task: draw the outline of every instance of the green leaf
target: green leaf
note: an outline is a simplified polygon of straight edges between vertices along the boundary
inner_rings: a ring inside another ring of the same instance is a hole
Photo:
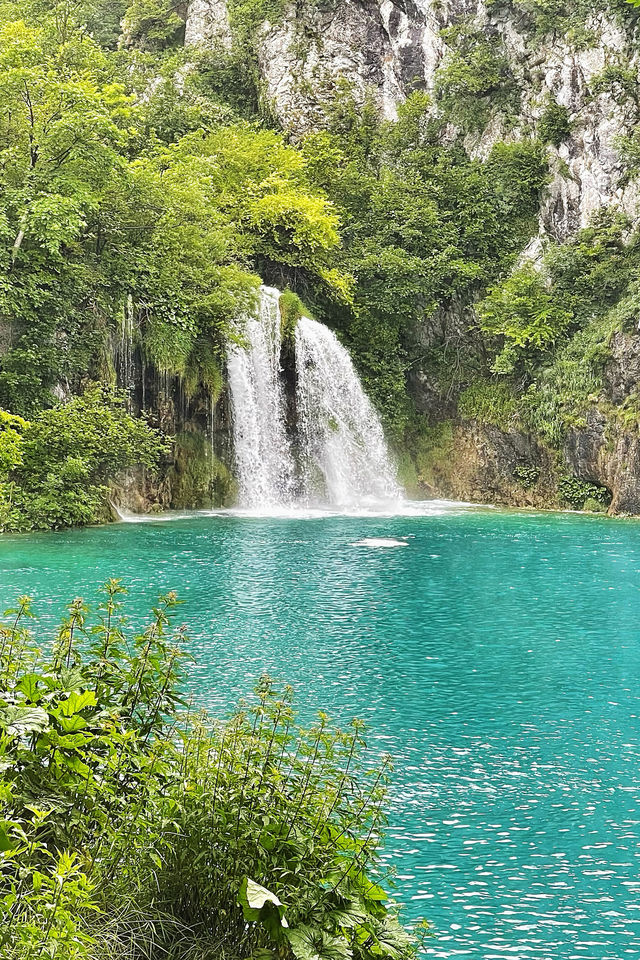
[[[75,692],[71,693],[67,700],[60,703],[60,709],[63,716],[70,717],[89,706],[95,706],[97,702],[94,691],[86,691],[82,693]]]
[[[88,722],[82,717],[76,714],[70,717],[67,717],[62,715],[58,715],[57,718],[62,728],[65,733],[74,733],[85,728]]]
[[[27,700],[36,703],[41,699],[42,695],[38,690],[38,676],[34,673],[28,673],[21,679],[17,686],[18,690],[23,693]]]
[[[44,731],[47,727],[49,718],[46,711],[38,707],[9,707],[0,712],[0,727],[4,727],[9,736],[23,736],[28,733]]]
[[[379,886],[375,884],[370,884],[364,888],[363,893],[366,899],[382,902],[386,901],[388,898],[387,892]]]
[[[287,921],[284,917],[284,906],[275,894],[249,878],[245,877],[241,884],[239,894],[239,904],[242,908],[245,919],[249,921],[256,921],[264,919],[269,907],[275,907],[282,927],[288,927]]]
[[[352,960],[352,951],[344,939],[333,936],[322,929],[301,924],[297,927],[286,931],[286,935],[296,960]]]
[[[13,843],[4,825],[0,823],[0,852],[5,852],[13,848]]]

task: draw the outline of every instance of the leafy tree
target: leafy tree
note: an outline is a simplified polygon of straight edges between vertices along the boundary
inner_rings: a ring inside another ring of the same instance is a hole
[[[503,282],[489,289],[488,294],[478,306],[478,313],[481,330],[489,335],[503,338],[505,345],[495,365],[499,372],[511,372],[518,358],[531,350],[537,351],[546,348],[555,343],[572,321],[573,314],[558,304],[545,284],[544,277],[530,265],[524,265]]]
[[[399,439],[410,421],[410,405],[407,393],[407,375],[417,351],[416,336],[439,308],[473,299],[476,291],[511,265],[537,226],[536,217],[540,190],[546,180],[547,166],[540,143],[497,144],[485,162],[470,159],[459,146],[445,147],[438,141],[438,124],[434,121],[429,98],[419,92],[406,101],[395,124],[372,124],[367,105],[362,112],[342,100],[329,119],[336,125],[327,131],[309,135],[303,143],[309,174],[334,202],[341,220],[346,265],[356,278],[353,309],[321,299],[318,311],[343,332],[366,384],[390,428]]]
[[[0,435],[0,528],[24,530],[61,527],[96,522],[105,518],[108,506],[108,484],[124,469],[140,465],[151,468],[157,465],[160,456],[168,451],[168,446],[144,420],[130,416],[126,411],[122,399],[94,388],[53,408],[45,410],[28,423],[0,412],[2,429]]]
[[[184,35],[184,20],[177,12],[176,5],[170,0],[132,0],[126,10],[122,23],[124,39],[127,44],[140,46],[144,49],[160,50],[180,42]]]
[[[447,55],[436,76],[435,89],[437,101],[446,118],[458,125],[465,131],[477,132],[485,126],[493,112],[503,112],[509,118],[518,111],[520,96],[519,89],[512,72],[507,55],[499,38],[485,33],[470,22],[462,22],[442,32],[449,48]]]

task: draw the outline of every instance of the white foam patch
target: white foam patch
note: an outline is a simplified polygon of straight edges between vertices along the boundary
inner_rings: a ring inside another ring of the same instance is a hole
[[[390,538],[363,538],[363,539],[355,542],[350,545],[355,546],[362,546],[376,548],[381,548],[404,547],[408,546],[407,541]]]
[[[460,501],[428,500],[423,501],[403,501],[399,503],[391,503],[387,508],[376,506],[341,509],[324,505],[309,507],[292,506],[288,507],[280,506],[249,509],[245,508],[227,508],[175,511],[163,511],[146,514],[136,514],[114,505],[115,510],[121,522],[128,523],[177,521],[178,520],[233,517],[240,518],[297,520],[330,518],[334,517],[357,518],[432,517],[447,515],[457,515],[468,512],[483,512],[494,508],[487,505],[472,504]]]

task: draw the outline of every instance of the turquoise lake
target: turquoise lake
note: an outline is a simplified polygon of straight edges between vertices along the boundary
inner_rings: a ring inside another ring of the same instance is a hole
[[[45,623],[56,621],[65,602],[80,594],[89,600],[107,576],[121,577],[129,587],[128,613],[139,620],[158,594],[174,588],[186,602],[178,617],[189,625],[191,650],[198,659],[187,680],[197,702],[219,713],[248,691],[263,669],[294,686],[303,712],[325,709],[339,722],[358,715],[371,723],[370,748],[390,751],[395,759],[386,859],[397,868],[397,894],[407,918],[427,916],[436,931],[426,955],[443,958],[539,960],[623,960],[640,954],[640,523],[596,517],[434,507],[427,516],[254,518],[228,514],[0,539],[0,607],[28,591]],[[398,538],[407,544],[394,547],[357,543],[372,538]]]

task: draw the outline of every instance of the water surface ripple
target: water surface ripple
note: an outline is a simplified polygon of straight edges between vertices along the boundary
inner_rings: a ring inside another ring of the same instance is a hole
[[[131,613],[139,617],[160,590],[177,589],[186,602],[180,615],[189,625],[197,662],[188,679],[197,701],[219,712],[244,693],[263,669],[293,684],[306,710],[324,708],[342,722],[356,715],[371,721],[373,745],[390,751],[396,759],[387,858],[397,869],[398,896],[409,919],[427,915],[438,933],[426,950],[431,957],[483,960],[620,960],[640,956],[640,713],[638,675],[640,668],[640,524],[577,516],[455,511],[432,516],[277,518],[209,517],[0,539],[0,604],[6,606],[20,592],[30,592],[46,621],[56,620],[65,599],[91,594],[109,576],[122,577],[131,587]]]

